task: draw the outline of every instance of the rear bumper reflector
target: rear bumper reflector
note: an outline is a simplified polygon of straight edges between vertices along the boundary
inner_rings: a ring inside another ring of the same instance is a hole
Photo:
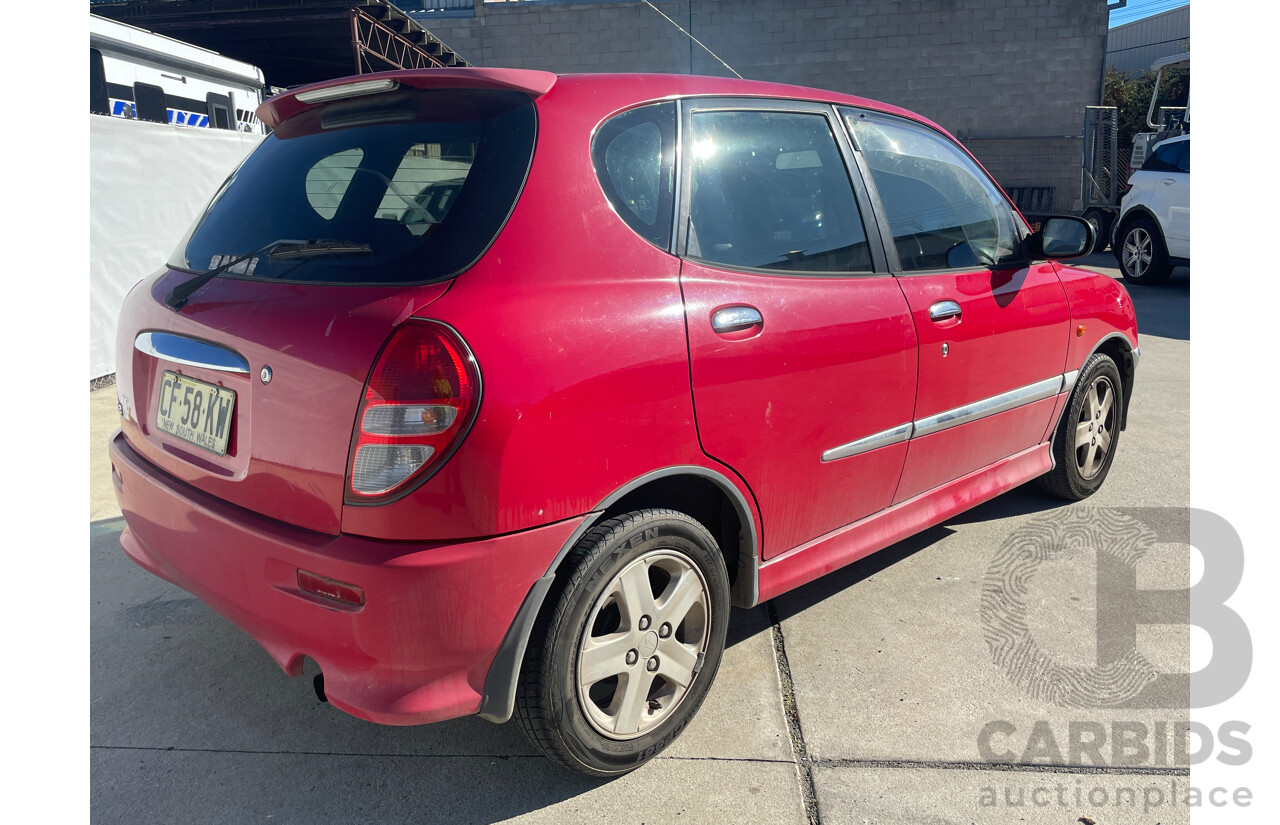
[[[302,591],[345,604],[358,607],[365,605],[365,595],[363,590],[357,586],[318,575],[305,570],[299,569],[297,573],[298,586]]]

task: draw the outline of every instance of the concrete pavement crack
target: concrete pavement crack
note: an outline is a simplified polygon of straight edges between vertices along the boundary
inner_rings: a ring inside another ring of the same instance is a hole
[[[808,754],[795,697],[792,677],[779,618],[773,603],[769,601],[766,606],[770,621],[776,661],[781,684],[783,705],[791,741],[801,779],[801,789],[808,825],[821,825],[821,819],[812,772],[812,762]]]
[[[972,770],[1002,772],[1064,773],[1071,774],[1102,775],[1140,775],[1188,777],[1191,773],[1188,766],[1128,766],[1026,763],[1001,763],[922,760],[866,759],[813,759],[811,765],[824,768],[850,767],[857,768]]]

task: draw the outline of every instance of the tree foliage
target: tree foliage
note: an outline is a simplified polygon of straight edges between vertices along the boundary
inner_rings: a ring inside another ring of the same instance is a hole
[[[1132,144],[1133,136],[1139,132],[1150,131],[1146,119],[1156,76],[1152,71],[1130,74],[1108,68],[1105,75],[1103,105],[1118,107],[1118,139],[1122,155]],[[1189,90],[1189,68],[1165,70],[1157,106],[1187,106]]]

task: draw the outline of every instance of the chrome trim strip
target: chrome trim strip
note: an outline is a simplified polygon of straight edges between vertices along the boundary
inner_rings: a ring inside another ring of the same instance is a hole
[[[1060,392],[1064,379],[1063,374],[1048,379],[925,418],[914,422],[914,438],[938,432],[1030,403],[1054,396]]]
[[[1072,390],[1079,376],[1078,369],[938,414],[894,427],[830,449],[822,453],[821,460],[827,462],[841,459],[948,429],[1054,396]]]
[[[849,457],[894,444],[909,440],[912,436],[913,424],[909,422],[830,449],[822,454],[821,461],[827,462]]]
[[[1107,342],[1114,339],[1121,340],[1131,356],[1135,373],[1141,355],[1139,347],[1131,347],[1129,339],[1123,332],[1113,332],[1102,337],[1081,361],[1082,367]],[[1059,420],[1054,423],[1050,442],[1051,446],[1056,438],[1062,416],[1066,416],[1069,410],[1069,405],[1064,405]],[[1079,370],[1063,375],[1064,381],[1071,375],[1072,379],[1070,384],[1064,386],[1064,391],[1073,389],[1075,381],[1078,380]],[[1131,391],[1126,391],[1126,408],[1125,413],[1127,418],[1127,404]],[[1123,381],[1123,364],[1116,364],[1122,371],[1122,383]],[[1122,429],[1126,425],[1122,424]]]
[[[142,332],[135,338],[135,349],[145,354],[174,363],[228,373],[249,374],[249,364],[244,357],[233,351],[218,345],[179,335],[161,332]]]

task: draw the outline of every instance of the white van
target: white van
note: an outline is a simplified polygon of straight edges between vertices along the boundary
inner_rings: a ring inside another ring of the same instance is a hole
[[[260,68],[224,56],[213,51],[91,14],[90,19],[91,111],[97,114],[201,128],[215,128],[263,134],[267,131],[254,114],[263,99],[264,77]]]

